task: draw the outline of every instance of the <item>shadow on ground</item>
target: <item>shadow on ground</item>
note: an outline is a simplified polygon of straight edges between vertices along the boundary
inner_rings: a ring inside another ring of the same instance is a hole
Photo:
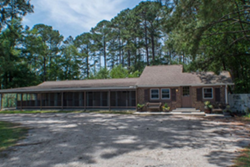
[[[204,166],[203,163],[207,166],[227,166],[231,165],[231,160],[236,156],[234,149],[241,145],[244,139],[237,138],[233,132],[229,125],[213,122],[199,118],[185,117],[151,116],[118,115],[86,114],[36,114],[34,115],[6,115],[1,117],[0,120],[7,120],[20,123],[33,128],[30,132],[28,138],[21,142],[28,143],[41,143],[36,145],[30,145],[12,148],[15,150],[9,153],[8,158],[4,157],[0,158],[0,166],[42,166],[53,167],[58,165],[65,166],[83,166],[87,165],[100,166],[111,165],[118,166],[115,162],[130,165],[151,165],[151,163],[157,165],[177,166],[182,163],[185,166]]]

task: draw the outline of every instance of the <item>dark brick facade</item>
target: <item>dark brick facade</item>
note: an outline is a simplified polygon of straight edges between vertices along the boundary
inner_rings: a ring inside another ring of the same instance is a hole
[[[137,88],[137,103],[141,104],[145,104],[148,102],[157,102],[168,103],[168,106],[173,110],[177,108],[182,108],[182,87],[169,87],[170,90],[176,89],[176,101],[173,101],[171,97],[167,100],[161,99],[161,90],[163,88],[169,88],[167,87],[158,87],[156,88]],[[190,107],[198,109],[202,111],[204,110],[204,103],[205,101],[209,101],[212,103],[210,104],[220,103],[225,104],[225,86],[215,86],[211,87],[212,86],[206,88],[212,88],[213,90],[213,98],[211,99],[204,99],[203,96],[203,88],[205,87],[190,87],[190,91],[191,105]],[[150,90],[152,89],[159,89],[159,96],[160,98],[158,100],[154,100],[150,99]],[[216,102],[215,99],[215,88],[220,88],[220,102]],[[202,97],[201,101],[197,101],[197,90],[198,88],[202,88]],[[145,97],[145,92],[149,91],[149,95],[148,99],[146,98]],[[147,110],[145,106],[143,110]]]

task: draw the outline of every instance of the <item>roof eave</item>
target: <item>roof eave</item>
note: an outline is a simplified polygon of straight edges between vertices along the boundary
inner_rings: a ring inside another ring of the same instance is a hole
[[[148,87],[146,88],[151,87],[174,87],[189,86],[194,86],[192,87],[197,86],[220,86],[227,85],[231,86],[232,85],[236,85],[233,83],[218,83],[216,84],[181,84],[177,85],[179,84],[173,85],[139,85],[136,87]]]
[[[4,90],[0,90],[0,93],[17,93],[34,92],[54,92],[71,91],[77,91],[94,90],[132,90],[136,89],[136,86],[132,85],[134,86],[122,87],[103,87],[87,88],[58,88],[52,89],[54,88],[48,89],[49,88],[45,89],[32,89],[26,90],[28,89],[23,90],[19,90],[13,89],[14,90],[8,89]]]

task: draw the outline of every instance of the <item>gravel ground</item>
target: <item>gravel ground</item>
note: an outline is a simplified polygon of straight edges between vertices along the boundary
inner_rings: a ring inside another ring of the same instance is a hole
[[[1,115],[0,120],[19,123],[31,128],[27,137],[25,140],[20,141],[21,146],[16,146],[11,148],[0,157],[0,166],[3,167],[69,167],[96,166],[119,167],[126,166],[163,167],[167,166],[174,167],[193,167],[228,166],[232,165],[232,160],[238,155],[237,151],[250,143],[249,137],[249,133],[244,127],[227,123],[208,120],[196,117],[149,116],[123,115],[101,114],[82,114],[53,114]]]

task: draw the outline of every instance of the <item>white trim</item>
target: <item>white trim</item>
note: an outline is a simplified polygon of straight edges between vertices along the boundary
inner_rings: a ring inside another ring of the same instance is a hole
[[[151,88],[150,91],[150,100],[159,100],[160,98],[160,93],[159,88]],[[151,94],[151,90],[158,90],[158,98],[152,98]]]
[[[214,92],[212,87],[203,87],[203,99],[213,99],[213,92]],[[204,94],[204,89],[212,89],[212,98],[206,98],[204,97],[205,93]]]
[[[28,89],[26,88],[25,90],[19,89],[20,90],[15,89],[11,90],[0,90],[0,93],[16,93],[29,92],[27,93],[32,92],[45,92],[62,91],[75,91],[92,90],[116,90],[116,89],[120,90],[129,89],[133,90],[137,88],[135,86],[131,86],[129,87],[102,87],[86,88],[63,88],[57,89],[59,88],[55,89]]]
[[[216,86],[231,85],[236,85],[233,83],[221,83],[219,84],[190,84],[184,85],[186,84],[180,85],[138,85],[136,86],[142,88],[155,87],[175,87],[190,86]]]
[[[166,100],[172,99],[171,98],[171,89],[169,88],[161,88],[161,99]],[[163,94],[162,91],[163,90],[165,89],[168,89],[169,91],[169,98],[163,98],[162,95]]]

